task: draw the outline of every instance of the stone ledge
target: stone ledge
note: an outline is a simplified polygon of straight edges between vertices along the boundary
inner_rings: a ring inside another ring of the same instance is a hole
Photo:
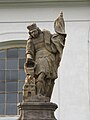
[[[45,102],[25,102],[27,103],[23,102],[19,104],[18,105],[20,112],[20,118],[17,120],[56,120],[55,115],[54,117],[54,112],[57,108],[58,107],[55,103]]]

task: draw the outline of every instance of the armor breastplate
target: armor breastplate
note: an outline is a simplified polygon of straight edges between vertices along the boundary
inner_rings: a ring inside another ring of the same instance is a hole
[[[35,49],[36,52],[42,50],[40,49],[45,49],[45,44],[43,36],[43,33],[39,35],[41,36],[37,37],[39,38],[33,39],[33,42]]]
[[[43,38],[43,33],[39,35],[41,36],[37,37],[39,38],[33,39],[34,48],[35,46],[36,58],[38,58],[45,57],[49,55],[51,53],[46,49],[45,45],[44,36]]]

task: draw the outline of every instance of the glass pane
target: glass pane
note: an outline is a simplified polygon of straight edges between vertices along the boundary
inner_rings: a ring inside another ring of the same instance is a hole
[[[6,91],[8,92],[12,92],[13,91],[14,92],[18,90],[18,82],[6,82]]]
[[[10,77],[10,70],[6,70],[5,73],[6,71],[6,80],[11,80]]]
[[[7,62],[7,69],[18,69],[18,59],[8,59]]]
[[[6,115],[16,115],[17,113],[17,104],[7,104],[6,107]]]
[[[19,102],[22,102],[23,98],[23,95],[21,94],[19,94]]]
[[[4,70],[0,70],[0,81],[3,80],[5,80],[5,71]]]
[[[4,104],[0,104],[0,115],[4,115],[5,104],[4,106]]]
[[[10,77],[10,70],[6,70],[6,80],[11,80]]]
[[[25,82],[19,82],[19,91],[22,91],[24,83]]]
[[[24,67],[25,59],[19,59],[19,69],[24,69]]]
[[[20,48],[19,51],[19,58],[25,58],[25,54],[26,52],[25,48]]]
[[[5,94],[0,94],[0,103],[4,103],[5,101]]]
[[[24,70],[20,70],[19,73],[19,79],[21,80],[25,80],[26,75],[25,74]]]
[[[11,80],[17,80],[18,82],[18,70],[12,70],[11,73]]]
[[[5,91],[5,82],[0,82],[0,92]]]
[[[3,59],[4,60],[0,60],[0,69],[5,69],[5,60]]]
[[[15,93],[11,94],[6,94],[6,103],[17,103],[17,94]]]
[[[12,80],[15,81],[13,80],[18,81],[18,70],[7,70],[6,73],[6,80]]]
[[[16,48],[14,49],[8,49],[7,52],[7,58],[18,58],[18,49]]]
[[[5,58],[5,50],[1,50],[3,51],[0,51],[0,58]]]

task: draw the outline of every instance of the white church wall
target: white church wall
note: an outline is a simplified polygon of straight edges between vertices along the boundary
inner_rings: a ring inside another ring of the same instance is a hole
[[[72,5],[73,6],[64,5],[64,3],[61,7],[61,5],[51,6],[32,6],[32,7],[28,5],[24,6],[6,6],[0,7],[0,15],[1,13],[0,22],[0,42],[2,42],[12,40],[27,40],[28,38],[28,30],[26,29],[27,25],[32,22],[36,22],[38,26],[42,29],[47,29],[51,31],[51,33],[54,33],[53,22],[61,11],[63,11],[66,25],[66,32],[67,34],[66,43],[63,56],[62,59],[61,64],[58,71],[58,78],[55,85],[51,101],[56,103],[59,107],[55,113],[57,120],[89,120],[89,90],[88,85],[89,77],[88,79],[89,73],[89,66],[88,55],[89,57],[88,50],[88,32],[90,24],[90,6],[86,6],[82,5],[78,6]]]

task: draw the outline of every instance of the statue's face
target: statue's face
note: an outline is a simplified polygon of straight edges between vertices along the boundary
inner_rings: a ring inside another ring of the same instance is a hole
[[[29,33],[33,38],[37,38],[39,34],[38,29],[35,29],[29,32]]]

